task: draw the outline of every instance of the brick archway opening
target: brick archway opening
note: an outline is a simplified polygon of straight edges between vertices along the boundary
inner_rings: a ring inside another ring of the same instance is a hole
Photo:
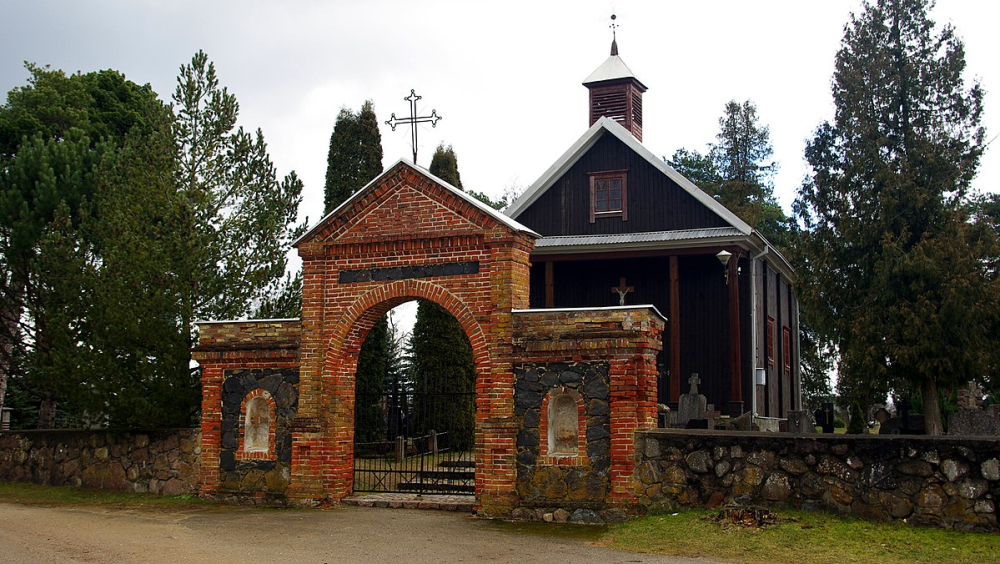
[[[468,307],[445,287],[431,282],[415,280],[403,280],[389,283],[369,290],[359,297],[343,314],[336,324],[324,359],[322,403],[330,406],[331,416],[327,423],[332,465],[325,473],[324,489],[338,498],[354,493],[356,405],[355,389],[358,358],[365,340],[375,324],[393,308],[407,302],[420,299],[428,300],[442,307],[456,319],[469,341],[476,373],[475,422],[483,421],[480,412],[489,401],[490,386],[484,383],[489,380],[492,365],[486,336],[480,324]],[[478,424],[474,430],[473,449],[476,466],[481,467],[485,461],[480,459],[487,450],[484,446],[485,435]],[[475,492],[481,491],[481,473],[476,473]]]
[[[418,494],[422,496],[474,494],[476,461],[475,435],[476,425],[476,382],[479,378],[468,332],[446,308],[431,300],[420,298],[408,303],[425,302],[419,306],[424,314],[423,331],[417,331],[409,339],[411,362],[404,365],[386,365],[383,373],[370,364],[366,369],[363,359],[373,359],[373,351],[382,349],[370,341],[375,338],[384,339],[385,333],[375,330],[383,318],[378,312],[398,302],[398,298],[371,308],[374,320],[364,313],[355,324],[373,325],[355,355],[353,344],[346,347],[354,365],[353,450],[353,469],[352,492],[355,497],[376,494]],[[403,336],[392,336],[391,323],[389,340]]]

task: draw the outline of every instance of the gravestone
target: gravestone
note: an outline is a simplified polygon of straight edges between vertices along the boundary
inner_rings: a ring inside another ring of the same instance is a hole
[[[834,424],[835,416],[833,403],[821,403],[821,408],[814,413],[817,425],[821,427],[823,433],[831,434],[834,433]]]
[[[957,402],[959,410],[968,410],[977,411],[982,409],[983,400],[982,399],[983,392],[982,388],[979,384],[970,381],[966,386],[958,390],[957,395]]]
[[[1000,435],[1000,413],[996,409],[997,405],[986,411],[982,410],[982,388],[976,383],[970,381],[967,386],[958,391],[958,411],[949,417],[948,434],[960,436],[988,436],[995,437]]]
[[[698,392],[698,386],[700,379],[697,373],[693,373],[689,380],[690,384],[689,393],[682,395],[679,399],[678,418],[677,422],[678,426],[685,427],[690,419],[704,419],[707,408],[707,398]]]
[[[808,411],[803,410],[801,411],[789,411],[787,414],[787,432],[796,433],[816,433],[815,427]]]

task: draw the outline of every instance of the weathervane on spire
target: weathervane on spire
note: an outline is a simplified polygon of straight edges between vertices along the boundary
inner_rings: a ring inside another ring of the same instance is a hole
[[[611,23],[608,27],[612,29],[613,35],[613,39],[611,51],[611,56],[617,56],[618,52],[616,40],[616,29],[618,26],[615,21],[617,17],[614,13],[611,16]]]
[[[418,147],[417,140],[417,126],[419,123],[430,122],[434,128],[438,120],[443,118],[436,114],[436,110],[432,110],[430,116],[417,116],[416,102],[423,97],[415,94],[415,90],[411,89],[411,94],[403,99],[410,102],[410,118],[397,118],[393,112],[391,118],[385,122],[394,132],[397,125],[404,124],[409,124],[411,128],[411,139],[413,155],[413,163],[417,164],[417,151]]]

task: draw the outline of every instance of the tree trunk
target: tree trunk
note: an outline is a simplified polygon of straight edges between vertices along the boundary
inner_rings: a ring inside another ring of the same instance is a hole
[[[924,416],[926,432],[929,435],[934,435],[938,436],[944,434],[940,404],[938,397],[938,390],[936,384],[936,380],[932,377],[928,377],[923,380],[921,387],[922,398],[924,407]]]
[[[55,426],[56,402],[55,397],[47,396],[42,398],[38,410],[37,429],[53,429]]]

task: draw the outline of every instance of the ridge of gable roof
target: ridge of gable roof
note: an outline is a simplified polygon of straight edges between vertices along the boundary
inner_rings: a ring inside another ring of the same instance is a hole
[[[515,231],[527,233],[537,238],[541,235],[510,217],[496,210],[433,174],[428,170],[404,158],[400,158],[354,194],[320,219],[316,224],[291,243],[291,247],[296,247],[304,241],[315,235],[326,222],[330,218],[335,216],[355,202],[365,192],[371,187],[381,182],[383,178],[392,173],[401,165],[408,167],[420,174],[425,176],[460,198],[473,205],[481,211]]]
[[[749,225],[674,169],[662,159],[643,146],[628,130],[610,118],[601,117],[514,202],[503,213],[515,219],[547,190],[566,172],[606,133],[613,135],[692,196],[742,233],[748,236],[753,230]]]

